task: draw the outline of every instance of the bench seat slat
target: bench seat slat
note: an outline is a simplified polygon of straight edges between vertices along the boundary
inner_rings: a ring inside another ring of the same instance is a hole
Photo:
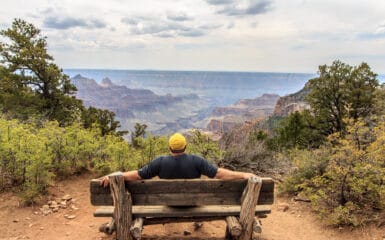
[[[239,216],[240,212],[240,206],[232,205],[211,205],[192,207],[180,207],[158,206],[143,206],[137,205],[132,207],[132,212],[135,218],[142,217],[200,217],[223,216]],[[112,217],[114,208],[113,206],[103,206],[98,208],[97,208],[93,215],[96,217]],[[255,215],[267,214],[271,213],[271,208],[267,205],[257,205],[255,209]]]

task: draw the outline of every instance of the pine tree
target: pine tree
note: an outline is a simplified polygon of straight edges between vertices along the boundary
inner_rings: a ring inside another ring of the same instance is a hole
[[[3,112],[6,112],[17,115],[18,109],[24,108],[50,120],[57,120],[62,125],[66,125],[74,121],[78,116],[82,107],[82,102],[74,97],[76,88],[70,81],[69,77],[63,73],[61,69],[55,64],[52,56],[48,54],[46,38],[41,35],[39,30],[31,24],[19,19],[15,19],[11,28],[0,31],[0,36],[4,37],[6,41],[0,43],[0,77],[2,81],[1,91],[10,95],[1,102]],[[20,106],[16,108],[9,108],[14,104]],[[22,100],[16,101],[21,98]]]

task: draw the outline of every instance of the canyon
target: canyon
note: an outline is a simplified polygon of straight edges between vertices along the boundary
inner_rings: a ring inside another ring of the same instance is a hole
[[[281,97],[277,94],[273,94],[265,93],[254,98],[239,99],[229,104],[225,104],[235,99],[235,94],[231,93],[230,85],[226,87],[226,92],[215,92],[222,87],[211,85],[213,92],[212,97],[200,93],[199,89],[208,92],[207,84],[203,85],[192,85],[187,87],[195,89],[186,93],[175,92],[175,94],[166,93],[162,94],[156,93],[152,90],[139,87],[134,84],[132,88],[122,84],[116,84],[110,79],[106,77],[99,82],[93,79],[78,74],[71,78],[72,83],[77,87],[76,97],[82,100],[85,106],[91,106],[112,111],[116,114],[116,119],[121,122],[122,130],[132,131],[136,123],[143,123],[148,126],[147,130],[156,135],[170,134],[176,131],[180,131],[184,132],[190,129],[200,129],[215,133],[221,133],[229,131],[234,126],[257,120],[263,120],[272,115],[281,117],[286,116],[294,111],[309,108],[304,99],[309,90],[305,87],[296,93]]]

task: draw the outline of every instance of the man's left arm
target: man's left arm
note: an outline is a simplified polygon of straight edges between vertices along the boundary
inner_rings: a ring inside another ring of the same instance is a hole
[[[230,170],[223,168],[218,168],[217,173],[214,178],[226,180],[239,179],[248,179],[251,177],[256,176],[255,174],[251,173],[235,171]]]

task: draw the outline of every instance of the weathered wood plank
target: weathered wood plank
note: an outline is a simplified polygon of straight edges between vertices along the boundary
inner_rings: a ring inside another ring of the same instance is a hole
[[[157,206],[135,206],[135,204],[132,208],[132,213],[136,218],[143,217],[173,217],[177,218],[184,217],[202,217],[217,216],[221,217],[232,216],[239,216],[240,212],[240,206],[228,205],[201,206],[195,207],[179,207]],[[98,207],[94,213],[95,217],[113,217],[114,206],[104,206],[102,207]],[[254,210],[255,215],[262,215],[271,213],[271,206],[267,205],[257,205]]]
[[[225,218],[222,216],[211,216],[209,217],[178,217],[180,218],[172,217],[152,218],[145,218],[145,225],[162,224],[175,223],[190,222],[188,223],[197,222],[202,222],[219,220],[223,220]]]
[[[215,194],[211,193],[198,193],[190,194],[192,193],[169,194],[152,194],[135,194],[131,196],[134,205],[170,205],[174,206],[197,205],[211,205],[226,204],[224,205],[240,204],[241,193],[219,193]],[[97,206],[101,206],[112,205],[113,203],[111,196],[108,194],[91,194],[91,204]],[[258,204],[261,205],[272,204],[274,193],[265,193],[264,195],[259,197]]]
[[[257,206],[257,201],[259,196],[260,190],[262,183],[262,179],[255,177],[251,177],[248,181],[247,187],[246,187],[242,196],[241,203],[241,210],[240,214],[239,221],[242,227],[242,231],[238,239],[241,240],[250,240],[253,232],[254,214],[251,210]]]
[[[134,195],[133,202],[137,205],[157,205],[180,206],[186,206],[209,205],[231,205],[240,204],[240,194],[232,193],[182,193],[168,194],[162,193],[164,194],[138,194]]]
[[[111,174],[109,176],[110,188],[114,204],[113,219],[114,217],[116,228],[116,233],[117,239],[122,240],[133,240],[129,230],[127,226],[131,226],[132,217],[131,213],[132,208],[132,204],[130,196],[125,187],[125,183],[124,176],[120,174]]]
[[[247,179],[231,180],[209,179],[173,179],[169,180],[163,179],[158,179],[156,180],[142,180],[132,181],[126,182],[126,187],[131,194],[149,193],[179,193],[184,192],[187,190],[192,193],[205,193],[228,192],[243,192],[243,190],[247,184]],[[92,179],[91,182],[90,189],[91,193],[110,193],[109,189],[101,186],[99,179]],[[270,178],[262,178],[262,183],[261,192],[270,192],[274,190],[274,181]]]
[[[229,205],[236,204],[240,204],[240,200],[246,181],[247,180],[233,180],[229,181],[223,180],[201,179],[194,179],[190,180],[147,180],[126,182],[126,187],[131,194],[132,200],[134,205],[171,205],[175,206],[194,205],[213,205],[224,204]],[[109,188],[105,188],[99,185],[100,180],[92,180],[90,185],[91,191],[91,204],[98,206],[112,205],[113,203],[110,193]],[[274,200],[274,182],[268,178],[262,178],[262,186],[258,200],[258,205],[272,204]]]

